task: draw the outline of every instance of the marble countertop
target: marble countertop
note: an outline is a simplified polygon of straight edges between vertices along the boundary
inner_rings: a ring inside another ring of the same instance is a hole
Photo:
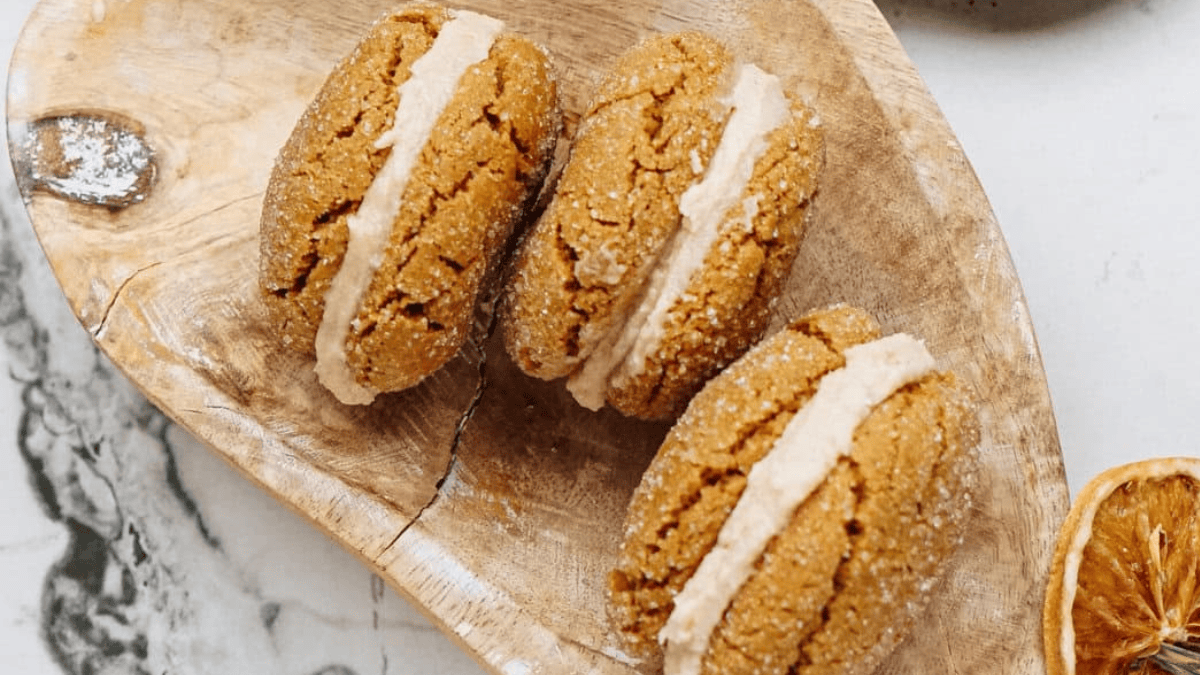
[[[373,673],[479,673],[479,668],[358,562],[242,479],[147,403],[96,350],[75,321],[44,263],[18,197],[4,148],[0,178],[0,501],[0,662],[13,673],[278,673],[292,675],[343,675]],[[1093,475],[1112,465],[1156,455],[1196,454],[1192,440],[1200,437],[1200,356],[1193,346],[1200,320],[1187,299],[1200,288],[1200,211],[1195,198],[1200,172],[1200,3],[1173,0],[878,0],[962,143],[995,209],[1023,283],[1040,344],[1057,417],[1069,489],[1073,494]],[[6,0],[0,8],[0,53],[7,57],[34,0]]]

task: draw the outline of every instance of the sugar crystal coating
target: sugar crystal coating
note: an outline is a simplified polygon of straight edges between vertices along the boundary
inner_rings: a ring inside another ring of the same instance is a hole
[[[933,584],[960,541],[970,501],[977,431],[971,409],[949,374],[933,374],[905,387],[877,406],[855,433],[853,451],[837,463],[816,490],[795,511],[787,528],[774,537],[757,563],[757,571],[739,590],[712,637],[702,672],[835,673],[854,665],[868,670],[893,648],[929,599]],[[805,317],[761,343],[717,376],[698,394],[668,436],[631,501],[618,565],[610,577],[611,616],[634,651],[654,655],[659,632],[673,609],[675,597],[714,544],[721,524],[742,494],[750,467],[766,454],[797,410],[807,403],[825,374],[842,367],[845,348],[877,338],[879,328],[861,311],[840,307]]]
[[[383,392],[415,385],[451,358],[467,338],[481,285],[496,267],[499,253],[529,207],[549,167],[560,126],[556,89],[545,52],[523,38],[503,34],[493,45],[486,59],[466,71],[419,155],[377,270],[351,323],[346,342],[347,360],[358,383]],[[376,141],[393,124],[398,86],[409,78],[412,65],[428,50],[450,15],[444,8],[414,3],[381,18],[346,59],[335,67],[280,153],[267,190],[261,224],[260,284],[269,314],[286,345],[311,353],[329,286],[345,255],[348,236],[347,219],[356,211],[372,179],[391,151]]]
[[[633,315],[657,264],[664,259],[681,226],[680,199],[705,176],[732,111],[727,95],[737,69],[727,48],[698,32],[657,36],[630,50],[609,72],[584,117],[553,199],[518,253],[500,318],[507,350],[524,372],[548,380],[573,374]],[[747,348],[766,328],[772,298],[778,295],[798,248],[804,216],[823,161],[822,136],[805,107],[791,100],[789,120],[771,135],[742,195],[722,218],[744,226],[726,228],[676,304],[665,316],[662,344],[613,379],[603,398],[623,413],[646,418],[667,418],[677,415],[702,382]]]

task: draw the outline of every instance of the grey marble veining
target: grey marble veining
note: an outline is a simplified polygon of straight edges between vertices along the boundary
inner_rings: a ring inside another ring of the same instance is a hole
[[[148,403],[94,346],[68,310],[15,197],[10,178],[0,212],[0,329],[6,350],[6,416],[16,420],[15,452],[35,507],[16,517],[41,519],[37,547],[44,562],[55,546],[60,547],[39,576],[9,577],[5,584],[38,584],[35,632],[54,663],[68,673],[259,673],[342,675],[391,672],[452,673],[479,671],[472,662],[356,560],[249,483]],[[16,559],[7,540],[0,556]],[[28,620],[30,594],[26,588],[23,612]]]

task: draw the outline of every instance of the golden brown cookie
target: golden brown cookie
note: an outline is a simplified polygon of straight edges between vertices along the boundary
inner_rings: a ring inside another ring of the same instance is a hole
[[[779,294],[797,252],[804,220],[823,161],[822,135],[812,112],[788,96],[781,81],[750,64],[737,63],[723,44],[697,32],[653,37],[622,57],[603,81],[582,122],[552,201],[520,248],[501,312],[501,327],[509,354],[526,373],[545,379],[569,376],[568,386],[580,403],[595,410],[607,402],[627,414],[645,418],[668,418],[678,414],[704,381],[755,342],[766,328],[773,299]]]
[[[349,56],[335,67],[283,147],[267,187],[261,223],[261,285],[271,317],[288,345],[317,354],[319,378],[345,403],[367,403],[378,393],[411,387],[449,360],[466,340],[480,286],[544,179],[560,127],[556,89],[545,52],[526,39],[505,33],[502,22],[477,14],[420,4],[408,5],[379,19]]]
[[[907,631],[962,537],[971,502],[977,429],[971,409],[950,374],[938,372],[923,344],[904,334],[880,338],[876,323],[860,310],[840,306],[807,316],[759,344],[704,386],[672,429],[632,498],[617,567],[610,577],[611,616],[635,652],[650,657],[662,642],[667,673],[816,673],[869,672]]]

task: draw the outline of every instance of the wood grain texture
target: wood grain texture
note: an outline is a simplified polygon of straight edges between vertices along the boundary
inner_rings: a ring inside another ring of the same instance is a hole
[[[318,0],[44,0],[35,11],[13,57],[9,88],[9,136],[20,185],[38,235],[76,315],[106,353],[154,402],[256,482],[334,537],[421,607],[491,672],[629,673],[650,668],[626,657],[603,619],[603,583],[615,552],[624,506],[666,427],[579,409],[557,384],[519,375],[490,333],[490,315],[481,310],[472,341],[448,366],[414,390],[382,397],[370,408],[344,408],[317,385],[310,362],[279,347],[256,300],[257,224],[263,190],[276,152],[327,72],[389,3],[383,0],[341,0],[337,13]],[[1050,403],[1026,305],[998,225],[963,152],[893,34],[869,0],[754,0],[623,2],[531,0],[523,3],[465,2],[460,4],[506,18],[511,28],[547,45],[555,60],[569,122],[584,108],[595,76],[620,52],[650,32],[700,27],[725,39],[737,53],[779,74],[816,107],[828,135],[828,168],[804,245],[774,322],[832,302],[854,302],[877,314],[886,329],[915,332],[966,382],[980,402],[986,479],[970,537],[923,623],[881,668],[882,673],[1041,673],[1040,610],[1053,535],[1066,510],[1067,494]],[[49,142],[46,119],[102,119],[137,134],[152,153],[152,174],[138,173],[142,193],[112,206],[63,190],[55,175],[75,176],[87,163]]]

